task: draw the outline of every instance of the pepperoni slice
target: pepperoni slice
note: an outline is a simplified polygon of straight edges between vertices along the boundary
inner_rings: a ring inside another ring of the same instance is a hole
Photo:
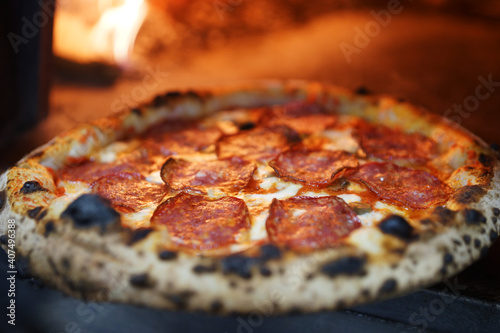
[[[164,182],[173,189],[178,190],[184,190],[188,189],[195,190],[205,193],[207,188],[217,188],[227,193],[238,192],[247,186],[256,168],[255,164],[243,160],[237,157],[233,157],[219,160],[207,161],[188,161],[181,159],[176,159],[170,158],[166,161],[161,170],[161,176]]]
[[[281,152],[287,149],[289,145],[300,141],[300,138],[296,132],[285,126],[277,126],[273,127],[259,127],[249,130],[240,132],[236,134],[222,137],[217,143],[216,147],[219,158],[225,158],[235,156],[245,158],[252,160],[268,160],[273,158]]]
[[[197,128],[188,128],[180,130],[162,132],[156,131],[144,138],[143,143],[153,154],[159,154],[165,156],[180,154],[190,154],[202,151],[214,144],[221,137],[221,131],[216,128],[201,129]]]
[[[137,173],[119,172],[114,174],[110,174],[100,178],[91,185],[92,191],[109,200],[116,209],[122,212],[136,212],[150,206],[158,204],[168,192],[168,188],[164,185],[154,184],[146,181],[144,177]]]
[[[284,107],[274,107],[267,117],[264,117],[263,123],[267,126],[285,125],[299,133],[309,134],[322,131],[333,126],[338,120],[337,116],[331,114],[327,114],[320,106],[314,104],[303,102],[295,102],[282,106]]]
[[[187,193],[181,193],[176,196],[169,199],[160,205],[154,213],[151,222],[154,225],[166,225],[168,231],[171,236],[174,243],[181,248],[200,250],[210,250],[233,244],[239,243],[243,239],[250,229],[250,222],[248,208],[243,200],[233,197],[226,197],[216,200],[210,200],[201,196],[191,195]]]
[[[436,154],[436,144],[433,140],[418,133],[408,134],[401,131],[383,126],[373,126],[364,124],[359,127],[357,134],[359,138],[360,145],[364,152],[369,156],[381,159],[387,161],[407,161],[414,164],[423,164]]]
[[[304,184],[312,186],[323,187],[328,186],[341,176],[344,170],[358,166],[358,160],[351,154],[344,151],[316,150],[307,149],[302,147],[288,150],[282,153],[268,164],[276,171],[280,178],[284,178]]]
[[[66,181],[79,181],[91,183],[99,178],[110,174],[114,174],[120,172],[137,172],[145,175],[151,172],[154,167],[151,162],[150,157],[145,150],[140,149],[118,157],[114,162],[104,163],[88,160],[79,161],[79,164],[66,166],[60,169],[56,173],[59,178]]]
[[[417,209],[421,209],[443,204],[447,201],[451,193],[451,190],[448,185],[444,183],[435,176],[425,171],[403,167],[390,163],[385,163],[375,162],[365,164],[359,167],[357,171],[347,177],[350,179],[364,183],[368,188],[374,192],[381,198],[392,203]]]
[[[274,199],[270,207],[269,216],[266,222],[266,228],[271,242],[279,245],[286,246],[294,250],[304,252],[332,247],[336,244],[344,237],[350,234],[352,231],[361,226],[360,220],[349,206],[340,198],[333,196],[327,197],[296,197],[284,200],[280,200]]]

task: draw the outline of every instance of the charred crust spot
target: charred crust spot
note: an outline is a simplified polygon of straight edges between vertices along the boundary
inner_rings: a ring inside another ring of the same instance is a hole
[[[224,274],[235,274],[245,279],[249,279],[253,276],[251,271],[252,267],[255,263],[255,260],[256,259],[240,255],[233,255],[228,257],[227,257],[222,260],[222,270]]]
[[[389,278],[383,283],[379,290],[379,294],[391,293],[392,292],[396,290],[397,286],[397,282],[395,279],[391,278]]]
[[[139,274],[131,275],[129,281],[132,286],[139,288],[146,288],[151,286],[151,282],[147,273],[141,273],[143,274]]]
[[[420,220],[420,223],[423,225],[429,225],[433,224],[433,221],[431,219],[428,218]]]
[[[40,183],[36,181],[26,181],[23,186],[20,190],[19,192],[22,194],[29,194],[40,191],[49,191],[43,187],[42,187]]]
[[[263,266],[264,267],[260,267],[260,274],[265,277],[268,277],[272,275],[272,271],[268,268]]]
[[[461,241],[457,239],[453,239],[453,243],[458,246],[461,245]]]
[[[215,300],[211,302],[210,307],[210,311],[213,313],[219,313],[223,309],[223,305],[221,301],[217,300]]]
[[[391,215],[380,222],[378,226],[381,231],[386,234],[392,235],[405,240],[409,240],[412,238],[413,228],[403,217],[396,215]]]
[[[481,223],[485,223],[487,220],[485,216],[479,211],[474,209],[463,209],[463,214],[465,218],[465,222],[470,225],[475,225]]]
[[[488,255],[489,249],[489,247],[487,246],[483,246],[480,251],[480,258],[482,258]]]
[[[164,250],[159,253],[159,259],[164,261],[173,260],[177,258],[177,252],[166,250]]]
[[[197,265],[192,268],[193,272],[197,274],[212,273],[216,271],[216,267],[213,263],[212,265],[204,266],[206,265]]]
[[[364,297],[369,297],[371,293],[370,292],[368,289],[363,289],[362,292],[361,292]]]
[[[482,244],[480,240],[479,239],[475,239],[474,242],[474,246],[477,250],[478,249],[480,248]]]
[[[234,281],[230,281],[229,284],[229,286],[233,289],[237,287],[237,283]]]
[[[495,225],[498,221],[497,217],[492,217],[492,221]]]
[[[0,191],[0,211],[4,209],[7,199],[6,191],[5,190],[1,190],[3,191]]]
[[[95,194],[83,194],[74,201],[62,212],[61,217],[63,219],[68,219],[72,220],[76,228],[90,228],[96,226],[100,227],[102,232],[108,226],[118,224],[120,220],[120,214],[113,209],[110,204],[109,201]]]
[[[452,263],[454,259],[453,255],[449,253],[445,253],[447,254],[444,254],[443,259],[443,264],[444,266],[448,265]]]
[[[164,96],[166,99],[170,99],[177,98],[183,95],[182,94],[182,93],[178,91],[169,91],[171,92],[167,92]]]
[[[48,221],[45,225],[44,237],[48,237],[54,230],[55,232],[55,226],[54,221]]]
[[[465,205],[475,203],[477,202],[487,193],[481,186],[477,185],[467,185],[460,189],[454,194],[454,198],[457,203]]]
[[[495,207],[495,208],[492,209],[494,215],[496,216],[500,216],[500,209]]]
[[[252,129],[256,127],[256,124],[253,122],[246,122],[239,125],[239,130],[242,131],[248,130]]]
[[[165,295],[165,298],[171,302],[177,309],[181,310],[186,309],[189,303],[190,298],[194,295],[194,293],[190,291],[184,291],[177,294],[169,294]]]
[[[489,155],[483,154],[485,153],[480,153],[478,159],[481,164],[482,164],[486,167],[491,167],[493,164],[493,158]]]
[[[69,260],[67,259],[69,258],[63,258],[61,261],[61,263],[62,267],[66,270],[70,269],[71,265]]]
[[[5,245],[7,245],[8,241],[8,236],[6,235],[1,235],[0,238],[0,244]]]
[[[498,237],[498,233],[495,230],[491,230],[490,233],[490,239],[493,243]]]
[[[454,220],[456,212],[449,209],[445,207],[436,207],[433,211],[433,216],[435,216],[439,223],[445,225]]]
[[[276,246],[271,244],[267,244],[260,247],[261,254],[261,260],[264,262],[274,259],[280,259],[281,257],[281,250]]]
[[[153,230],[148,228],[139,228],[132,231],[131,231],[130,237],[128,243],[128,245],[133,245],[133,244],[142,240],[148,236]]]
[[[166,95],[164,96],[158,95],[153,99],[152,103],[153,107],[160,107],[165,104],[166,99],[167,101],[167,97]]]
[[[35,218],[39,215],[41,211],[44,207],[40,206],[35,208],[34,208],[27,211],[27,215],[32,219],[37,219]]]
[[[328,276],[332,278],[339,275],[343,275],[354,276],[358,275],[361,276],[365,274],[364,266],[367,259],[356,257],[345,257],[340,259],[330,262],[326,264],[321,268],[321,272]]]
[[[467,235],[465,235],[462,237],[465,243],[465,244],[469,245],[471,242],[471,236]]]
[[[202,98],[200,94],[195,91],[191,90],[190,90],[185,93],[185,94],[188,98],[192,98],[201,100]]]
[[[490,146],[490,148],[497,152],[500,152],[500,146],[496,143],[491,143]]]
[[[359,86],[355,91],[356,94],[359,95],[369,95],[370,93],[370,92],[366,86]]]
[[[140,117],[142,116],[142,112],[139,108],[135,107],[131,109],[131,113],[136,115]]]
[[[312,273],[310,273],[306,275],[306,280],[308,280],[308,281],[313,279],[314,278],[314,274]]]

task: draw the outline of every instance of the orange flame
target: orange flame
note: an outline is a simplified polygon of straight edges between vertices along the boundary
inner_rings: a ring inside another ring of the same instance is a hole
[[[91,62],[95,61],[112,62],[122,66],[128,65],[132,49],[138,32],[146,16],[148,8],[145,0],[73,0],[58,7],[54,21],[54,53],[59,56],[79,62]]]
[[[122,5],[110,6],[113,0],[98,0],[98,6],[104,9],[102,16],[92,30],[91,35],[96,50],[107,53],[111,52],[116,63],[122,65],[126,65],[130,57],[129,56],[132,50],[136,36],[146,16],[147,10],[147,3],[143,0],[123,0]]]

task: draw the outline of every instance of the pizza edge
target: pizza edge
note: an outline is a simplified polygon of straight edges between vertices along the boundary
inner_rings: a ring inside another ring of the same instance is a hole
[[[317,83],[293,82],[267,82],[228,89],[168,93],[135,109],[70,130],[29,154],[0,177],[0,189],[4,201],[0,216],[0,233],[6,234],[7,220],[13,218],[16,222],[16,249],[18,256],[18,267],[73,296],[91,300],[121,302],[170,309],[201,310],[219,313],[246,312],[272,308],[272,314],[294,311],[313,311],[346,307],[403,293],[438,281],[453,275],[485,253],[500,231],[495,208],[500,205],[500,164],[494,152],[472,134],[420,109],[388,97],[355,95],[345,90]],[[435,209],[427,218],[427,227],[412,228],[411,233],[370,227],[366,236],[377,240],[381,248],[368,251],[348,243],[333,249],[314,252],[308,255],[299,255],[271,246],[264,246],[252,256],[239,254],[221,258],[211,258],[161,251],[158,246],[166,231],[134,232],[121,228],[115,220],[98,221],[85,227],[75,225],[74,221],[36,208],[47,206],[56,190],[52,176],[39,163],[59,167],[68,157],[79,158],[123,136],[139,132],[152,124],[187,113],[194,118],[219,110],[235,107],[254,107],[274,104],[298,99],[317,100],[341,111],[355,114],[368,106],[368,117],[371,121],[389,123],[404,119],[411,123],[410,129],[431,131],[444,127],[455,141],[471,146],[489,158],[483,158],[488,174],[477,177],[477,184],[463,187],[452,199],[454,212],[447,209]],[[38,180],[43,190],[21,195],[24,182]],[[341,109],[349,104],[351,109]]]

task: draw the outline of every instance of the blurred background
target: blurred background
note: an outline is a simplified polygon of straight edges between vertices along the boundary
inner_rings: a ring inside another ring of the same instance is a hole
[[[479,1],[467,0],[338,0],[326,1],[282,0],[273,2],[261,0],[43,0],[35,2],[0,0],[0,35],[0,60],[1,90],[0,109],[0,152],[4,169],[35,147],[79,123],[131,107],[169,89],[227,84],[249,79],[288,78],[323,81],[353,89],[364,86],[372,92],[390,94],[406,99],[459,122],[489,143],[500,142],[500,138],[495,128],[500,122],[500,3],[492,0]],[[476,97],[476,86],[485,85],[484,93]]]

